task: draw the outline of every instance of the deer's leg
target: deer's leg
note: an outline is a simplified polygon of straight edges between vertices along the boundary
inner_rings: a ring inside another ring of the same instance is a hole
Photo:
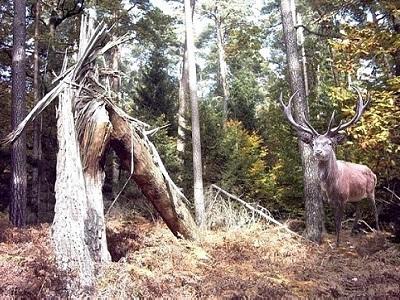
[[[376,227],[378,231],[380,230],[378,220],[378,214],[376,204],[375,198],[375,194],[374,193],[370,195],[369,198],[371,200],[374,211],[376,224]]]
[[[336,246],[338,247],[340,243],[340,236],[341,226],[343,215],[343,206],[341,202],[339,201],[336,202],[335,213],[335,217],[336,235]]]
[[[354,203],[354,204],[356,208],[356,212],[354,221],[351,233],[352,233],[352,235],[357,233],[358,227],[358,223],[360,216],[360,212],[361,212],[360,208],[360,204],[357,202],[358,203]]]

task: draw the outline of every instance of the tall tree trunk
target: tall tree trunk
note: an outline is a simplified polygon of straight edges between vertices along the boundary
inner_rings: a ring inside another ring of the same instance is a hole
[[[35,28],[34,33],[35,37],[34,46],[34,77],[33,81],[34,101],[36,103],[40,100],[39,67],[39,28],[41,8],[41,0],[37,0],[36,4],[35,21]],[[40,198],[41,192],[41,163],[40,163],[33,166],[32,173],[32,201],[36,206],[36,213],[38,220],[41,212]],[[33,122],[33,157],[36,161],[40,162],[42,155],[41,138],[42,116],[40,116]]]
[[[26,0],[14,0],[13,34],[12,67],[12,128],[15,129],[24,118],[26,113],[26,102],[25,98],[26,90],[26,70],[25,63],[26,59],[25,50],[26,30],[25,26],[26,10]],[[26,140],[24,132],[12,145],[12,153],[11,157],[12,171],[11,190],[10,219],[11,223],[15,226],[21,227],[26,224],[26,199],[27,182],[26,159]]]
[[[227,81],[227,75],[228,71],[224,46],[224,42],[223,25],[221,19],[216,16],[215,20],[217,39],[217,43],[219,59],[219,68],[220,82],[223,92],[223,113],[224,121],[227,119],[228,113],[229,91]]]
[[[85,183],[80,155],[79,147],[75,130],[75,125],[72,109],[72,94],[70,89],[66,89],[64,93],[59,96],[57,127],[57,133],[59,150],[57,156],[57,173],[55,187],[56,198],[55,213],[52,229],[52,238],[57,265],[61,270],[73,275],[66,282],[68,293],[73,297],[81,296],[80,294],[82,290],[88,294],[94,283],[94,266],[87,240],[86,222],[90,221],[89,218]]]
[[[298,35],[299,39],[299,43],[301,47],[301,57],[304,82],[305,94],[306,97],[310,96],[309,95],[309,88],[307,70],[307,60],[305,50],[304,41],[305,43],[304,36],[304,31],[302,26],[300,26],[297,30]],[[295,25],[302,25],[302,20],[301,16],[298,12],[297,15],[297,24]]]
[[[199,113],[198,107],[197,88],[196,68],[195,61],[195,51],[193,33],[192,12],[191,0],[184,0],[185,12],[185,24],[186,32],[187,52],[188,74],[189,93],[191,102],[191,112],[192,134],[193,164],[194,192],[194,199],[196,220],[197,224],[201,227],[205,225],[205,210],[203,186],[202,169],[201,143]]]
[[[188,107],[187,109],[188,83],[188,75],[187,52],[187,44],[185,39],[184,52],[182,58],[182,64],[181,75],[179,83],[179,96],[178,119],[178,129],[177,148],[178,154],[180,159],[183,160],[183,156],[185,148],[186,135],[187,127],[187,113]]]
[[[321,242],[323,227],[323,205],[318,182],[316,163],[312,156],[311,149],[299,139],[299,145],[304,174],[304,195],[306,219],[306,231],[305,235],[310,239],[314,241]],[[290,84],[292,92],[298,91],[297,95],[294,100],[294,106],[296,121],[301,124],[304,124],[303,116],[307,118],[309,114],[307,100],[305,94],[304,84],[299,61],[299,57],[297,49],[296,34],[293,21],[292,14],[290,7],[290,0],[281,0],[281,14],[284,34],[284,38],[286,45]]]
[[[113,48],[112,53],[112,69],[114,73],[113,77],[112,78],[111,87],[113,91],[114,91],[116,95],[115,101],[117,104],[120,100],[120,87],[119,66],[120,54],[119,47],[117,46]],[[120,173],[117,157],[115,153],[113,153],[111,158],[112,162],[112,195],[114,200],[117,196],[118,192],[119,180],[119,171]]]

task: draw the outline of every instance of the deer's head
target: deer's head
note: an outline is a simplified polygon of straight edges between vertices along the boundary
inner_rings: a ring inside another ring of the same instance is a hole
[[[335,112],[333,112],[326,131],[324,134],[319,134],[307,120],[303,117],[304,125],[301,124],[295,121],[292,115],[292,101],[298,91],[291,96],[287,105],[285,105],[282,99],[282,92],[280,98],[281,105],[283,106],[284,113],[288,121],[296,131],[297,134],[303,142],[309,144],[312,148],[314,156],[319,160],[328,160],[334,151],[335,147],[343,141],[345,136],[342,131],[359,120],[369,101],[364,102],[360,90],[354,87],[358,95],[358,100],[355,115],[348,121],[344,123],[340,121],[338,126],[332,128],[335,116]]]

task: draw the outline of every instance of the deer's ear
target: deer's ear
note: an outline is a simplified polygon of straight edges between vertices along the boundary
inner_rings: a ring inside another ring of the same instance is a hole
[[[346,140],[346,135],[342,134],[336,134],[332,139],[335,144],[338,145],[344,143]]]
[[[298,131],[297,134],[298,136],[304,143],[309,144],[312,142],[313,138],[314,137],[310,134],[302,131]]]

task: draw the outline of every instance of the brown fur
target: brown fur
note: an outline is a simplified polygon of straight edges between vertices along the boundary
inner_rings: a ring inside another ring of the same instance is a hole
[[[328,200],[333,206],[335,213],[335,220],[337,243],[339,246],[341,225],[344,207],[347,202],[351,202],[356,203],[365,198],[371,199],[374,209],[377,229],[379,230],[377,211],[375,201],[375,188],[377,180],[375,174],[366,166],[343,161],[336,160],[334,149],[335,146],[344,140],[344,135],[340,133],[345,129],[359,120],[368,104],[369,100],[364,102],[361,92],[357,87],[353,87],[356,91],[358,95],[358,100],[355,115],[348,121],[343,123],[342,120],[337,127],[332,128],[335,116],[335,113],[332,114],[326,133],[322,135],[317,132],[307,120],[303,120],[302,124],[297,123],[292,116],[291,107],[292,100],[298,92],[297,90],[290,98],[288,105],[284,104],[281,93],[279,100],[283,108],[284,113],[289,123],[295,128],[298,135],[301,140],[312,147],[313,153],[318,162],[318,174],[320,181],[322,191],[326,194]],[[357,225],[359,217],[359,209],[357,205],[356,217],[353,226]]]
[[[340,232],[344,206],[348,202],[356,203],[365,198],[370,199],[373,205],[376,219],[376,224],[379,231],[378,219],[375,201],[375,188],[377,181],[377,177],[367,166],[339,160],[336,160],[336,157],[333,148],[331,148],[331,152],[327,151],[325,159],[318,162],[318,171],[321,187],[321,188],[326,195],[329,201],[333,206],[335,210],[335,217],[337,241],[337,246],[340,241]],[[357,207],[356,216],[353,227],[353,230],[357,224],[359,216],[359,212]]]

